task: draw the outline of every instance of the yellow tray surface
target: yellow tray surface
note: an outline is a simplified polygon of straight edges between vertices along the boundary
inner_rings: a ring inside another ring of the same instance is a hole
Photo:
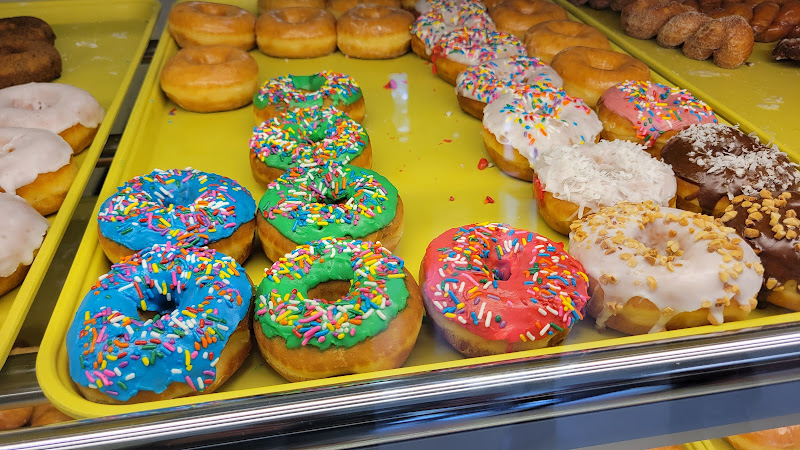
[[[4,363],[47,271],[101,152],[138,65],[149,41],[160,7],[157,0],[78,0],[68,2],[48,1],[24,3],[0,3],[0,17],[7,17],[27,15],[39,17],[50,24],[57,36],[55,45],[61,54],[63,65],[62,76],[54,82],[74,85],[91,93],[106,110],[106,116],[91,146],[75,157],[80,169],[59,212],[48,216],[51,227],[27,276],[20,286],[0,297],[0,369]]]
[[[460,110],[452,87],[431,73],[431,66],[412,54],[389,61],[366,61],[349,59],[340,53],[317,59],[291,60],[269,58],[254,49],[261,80],[287,74],[310,74],[326,68],[351,74],[361,84],[368,112],[364,125],[371,138],[374,154],[374,170],[385,176],[398,188],[406,209],[404,235],[395,253],[404,259],[413,274],[417,271],[428,243],[446,229],[480,221],[501,221],[562,241],[566,238],[550,229],[537,214],[530,183],[506,176],[496,168],[477,169],[480,158],[488,158],[480,136],[480,122]],[[255,348],[239,371],[216,393],[167,401],[119,406],[94,404],[81,397],[69,376],[64,337],[76,310],[89,288],[111,267],[98,243],[97,228],[93,220],[87,229],[45,335],[37,358],[37,376],[44,393],[58,408],[75,417],[93,417],[178,406],[199,402],[275,393],[428,371],[529,358],[606,346],[638,343],[705,333],[718,332],[800,319],[775,306],[753,312],[749,321],[632,337],[610,330],[597,332],[591,319],[577,324],[561,347],[466,360],[438,335],[429,321],[425,320],[415,348],[403,368],[373,373],[289,384],[268,366]],[[126,180],[152,170],[191,167],[232,177],[248,188],[258,200],[264,192],[250,173],[248,142],[254,123],[252,106],[225,113],[201,114],[186,112],[167,99],[160,89],[158,78],[165,61],[178,50],[173,40],[164,34],[100,196],[98,206]],[[268,263],[258,245],[244,267],[257,285]],[[237,3],[254,12],[255,1]],[[397,81],[397,90],[385,87],[391,80]],[[486,203],[488,195],[495,203]]]
[[[564,0],[554,0],[584,22],[599,29],[624,50],[645,63],[672,83],[689,90],[696,96],[709,104],[718,114],[747,132],[756,132],[763,142],[772,141],[798,161],[791,152],[800,153],[800,127],[797,123],[800,112],[800,66],[792,63],[774,61],[770,55],[776,43],[756,43],[747,64],[735,69],[722,69],[709,60],[698,61],[685,57],[680,49],[670,49],[659,46],[655,39],[643,40],[632,38],[621,30],[620,13],[612,10],[595,10],[587,6],[577,7]]]

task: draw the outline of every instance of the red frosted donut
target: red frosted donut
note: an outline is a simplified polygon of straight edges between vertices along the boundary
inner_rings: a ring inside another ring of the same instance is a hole
[[[483,223],[450,229],[435,239],[428,245],[420,272],[420,281],[427,314],[443,332],[446,339],[460,352],[468,356],[482,356],[558,345],[565,339],[573,324],[583,317],[583,309],[588,299],[588,279],[581,264],[563,251],[563,244],[554,242],[538,234],[495,223]]]

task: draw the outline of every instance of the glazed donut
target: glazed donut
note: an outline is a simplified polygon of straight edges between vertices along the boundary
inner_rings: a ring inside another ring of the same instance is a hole
[[[299,381],[353,373],[365,373],[401,367],[413,348],[421,326],[423,309],[418,287],[412,276],[404,267],[405,262],[377,243],[354,240],[322,239],[296,248],[273,264],[258,287],[254,326],[256,341],[265,360],[282,376],[290,381]]]
[[[497,223],[481,223],[450,229],[434,239],[428,246],[420,270],[420,283],[427,315],[442,332],[446,340],[459,352],[469,357],[475,357],[556,346],[562,343],[574,324],[584,317],[584,307],[588,299],[588,280],[580,263],[565,252],[562,243],[554,242],[538,234]]]
[[[214,391],[235,372],[247,356],[251,347],[249,317],[254,289],[243,268],[234,259],[212,249],[176,247],[167,243],[154,245],[113,265],[110,271],[99,279],[83,299],[67,332],[66,341],[69,372],[79,391],[88,401],[107,404],[125,404],[149,402]]]
[[[0,219],[0,227],[3,231],[0,235],[0,295],[4,294],[18,285],[22,282],[40,247],[49,226],[49,222],[19,196],[5,193],[0,193]]]
[[[28,424],[33,413],[33,406],[17,408],[12,409],[0,410],[0,431],[14,430],[22,427]]]
[[[0,192],[19,195],[42,215],[48,215],[58,210],[77,174],[78,168],[72,156],[72,148],[59,136],[47,130],[28,128],[0,128]]]
[[[589,277],[592,297],[587,306],[587,313],[596,318],[598,328],[608,327],[628,334],[642,334],[745,319],[757,303],[756,296],[762,283],[763,268],[753,251],[731,228],[725,227],[712,217],[673,208],[661,207],[651,202],[639,203],[624,203],[602,208],[598,212],[573,223],[569,245],[570,253],[583,264]]]
[[[399,57],[408,52],[410,45],[411,36],[409,30],[414,21],[414,15],[399,8],[387,6],[365,4],[354,7],[341,16],[337,23],[337,45],[340,51],[350,57],[364,59],[386,59]]]
[[[43,426],[75,420],[69,416],[56,409],[52,404],[48,403],[34,406],[30,422],[30,427],[36,427]]]
[[[484,111],[482,137],[489,156],[502,171],[510,176],[529,181],[533,180],[535,161],[539,154],[556,145],[569,145],[595,142],[603,126],[594,112],[579,99],[570,96],[560,89],[543,89],[539,87],[534,89],[522,89],[509,94],[503,94],[487,105]]]
[[[621,12],[621,25],[624,32],[630,36],[639,39],[650,39],[656,36],[661,27],[672,17],[683,12],[690,10],[690,8],[676,1],[670,0],[636,0],[624,8]]]
[[[534,25],[525,32],[523,40],[528,56],[538,58],[545,62],[550,64],[554,56],[566,48],[579,46],[610,50],[610,43],[603,33],[592,27],[582,23],[569,20],[553,20]]]
[[[667,21],[660,29],[657,36],[657,43],[663,47],[672,48],[680,46],[695,34],[702,27],[712,20],[712,17],[697,11],[691,10],[676,15]]]
[[[582,99],[590,108],[595,108],[600,97],[607,89],[619,83],[629,80],[638,80],[647,81],[651,80],[649,67],[630,55],[609,50],[587,47],[570,47],[557,54],[553,59],[551,65],[562,78],[564,82],[563,88],[568,94]]]
[[[770,26],[780,11],[781,5],[772,1],[764,1],[759,3],[753,7],[753,16],[749,23],[754,31],[755,36],[760,38],[762,33]]]
[[[174,5],[168,14],[168,30],[179,46],[183,48],[196,46],[227,45],[247,51],[255,47],[255,25],[256,19],[253,14],[241,8],[231,5],[201,1],[190,1]]]
[[[305,107],[314,106],[325,107],[332,106],[348,115],[352,119],[359,123],[363,121],[365,116],[365,105],[362,92],[357,82],[350,76],[331,71],[323,71],[318,73],[306,76],[290,75],[274,78],[266,81],[257,92],[254,99],[256,125],[294,110]]]
[[[326,0],[258,0],[257,7],[259,16],[262,15],[271,10],[280,9],[291,7],[301,7],[322,8],[326,7]]]
[[[760,258],[764,267],[764,285],[762,289],[766,301],[794,311],[800,311],[800,251],[800,220],[797,215],[800,210],[800,192],[784,192],[774,195],[765,188],[755,195],[739,195],[733,198],[721,219],[723,223],[735,229],[753,249]]]
[[[85,90],[69,85],[54,83],[29,83],[0,89],[0,127],[42,128],[60,135],[72,148],[75,154],[79,153],[91,143],[105,115],[105,111],[95,98]]]
[[[392,252],[399,242],[403,231],[403,203],[395,187],[384,177],[373,171],[349,165],[327,162],[320,166],[291,168],[270,184],[258,204],[257,227],[259,238],[265,253],[271,261],[276,261],[282,256],[291,252],[297,245],[327,237],[357,239],[381,243],[384,248]]]
[[[456,92],[459,104],[462,110],[477,118],[482,120],[485,106],[503,93],[508,93],[520,88],[535,88],[541,85],[545,88],[560,88],[563,83],[561,77],[549,66],[538,59],[521,56],[509,58],[502,58],[471,66],[459,74],[456,81]]]
[[[27,40],[17,37],[0,39],[0,56],[4,62],[0,67],[0,89],[11,86],[34,82],[47,82],[60,77],[62,69],[62,63],[60,54],[54,46],[44,41],[38,40]]]
[[[580,219],[604,206],[610,206],[623,201],[636,202],[652,201],[662,206],[675,206],[676,190],[676,179],[670,166],[649,156],[639,144],[623,140],[611,141],[601,140],[598,144],[590,143],[572,146],[556,146],[541,154],[536,161],[536,171],[533,189],[539,214],[551,228],[562,234],[569,234],[572,220]]]
[[[770,42],[779,40],[785,38],[796,27],[800,24],[800,0],[787,0],[782,3],[779,11],[769,26],[755,36],[755,40],[759,42]]]
[[[682,209],[720,217],[730,204],[730,199],[743,193],[752,196],[764,189],[774,192],[800,189],[800,173],[790,161],[787,155],[776,148],[761,144],[756,138],[744,134],[736,128],[720,124],[692,125],[675,135],[661,150],[661,158],[674,169],[678,185],[678,195],[677,206]]]
[[[258,88],[258,65],[253,57],[245,51],[231,46],[204,46],[184,48],[170,58],[163,67],[160,79],[161,87],[169,99],[185,110],[196,112],[216,112],[237,109],[251,103],[253,95]]]
[[[784,60],[795,61],[800,61],[800,38],[788,38],[780,41],[773,50],[772,55],[773,59],[780,61]]]
[[[438,42],[447,34],[460,28],[479,29],[484,29],[488,31],[495,31],[495,26],[482,4],[472,1],[466,1],[459,3],[438,7],[419,16],[411,27],[411,47],[414,53],[425,60],[430,61],[434,45]]]
[[[489,13],[497,28],[497,31],[503,32],[514,36],[518,39],[522,40],[527,30],[533,26],[545,22],[555,20],[567,20],[567,14],[564,8],[548,0],[504,0],[496,6]]]
[[[283,116],[274,118],[255,127],[249,142],[251,169],[255,179],[265,187],[291,168],[319,165],[327,161],[331,161],[341,164],[349,164],[369,169],[372,164],[372,149],[368,135],[362,126],[337,109],[312,106],[287,113]]]
[[[729,436],[723,438],[736,450],[790,450],[800,447],[800,425],[792,425],[794,426],[783,427]]]
[[[55,42],[56,36],[49,24],[43,20],[36,17],[28,16],[19,16],[0,19],[0,42],[10,38],[26,41],[41,41],[51,45]]]
[[[100,244],[110,261],[115,262],[138,251],[161,243],[170,242],[177,245],[195,247],[208,246],[229,256],[242,263],[246,260],[250,253],[254,237],[256,205],[249,191],[233,180],[214,174],[191,169],[179,170],[156,170],[150,173],[135,177],[117,189],[116,193],[103,202],[98,213],[98,231]]]
[[[359,5],[375,5],[386,6],[396,8],[401,8],[401,4],[400,0],[327,0],[326,9],[338,20],[341,16],[351,9]]]
[[[435,73],[450,84],[455,85],[458,74],[470,66],[491,60],[501,58],[519,56],[526,56],[524,48],[518,39],[508,34],[482,29],[474,29],[462,28],[446,34],[434,45],[430,61],[434,62]]]
[[[602,138],[609,140],[621,139],[642,143],[651,155],[658,158],[662,147],[676,133],[696,123],[716,123],[718,119],[710,107],[687,91],[653,82],[633,80],[620,83],[607,89],[600,98],[597,105],[597,114],[603,124]]]
[[[336,50],[337,39],[336,28],[336,20],[331,13],[322,8],[310,7],[291,7],[279,9],[272,9],[262,14],[258,19],[255,26],[256,40],[259,50],[266,55],[283,58],[310,58],[328,55]]]

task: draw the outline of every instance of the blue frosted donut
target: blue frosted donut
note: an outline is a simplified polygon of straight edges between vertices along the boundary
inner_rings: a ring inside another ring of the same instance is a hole
[[[135,254],[112,266],[111,271],[101,277],[82,301],[68,330],[66,341],[70,374],[82,394],[89,400],[104,403],[137,402],[173,398],[198,392],[210,392],[220,385],[238,368],[251,348],[248,315],[254,290],[243,268],[231,258],[208,248],[182,248],[166,243]],[[140,318],[154,313],[151,319]]]
[[[135,177],[121,186],[115,194],[102,203],[98,217],[98,221],[101,247],[112,262],[159,243],[171,242],[177,245],[193,247],[208,246],[234,258],[241,263],[249,256],[254,236],[256,204],[249,191],[234,180],[216,174],[190,169],[156,170],[151,173]]]

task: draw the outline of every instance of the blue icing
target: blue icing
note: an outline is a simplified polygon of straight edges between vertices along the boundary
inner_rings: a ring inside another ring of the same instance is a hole
[[[248,190],[233,180],[222,176],[191,169],[181,170],[156,170],[151,173],[133,178],[118,189],[117,193],[103,202],[98,215],[99,229],[103,236],[132,250],[138,250],[169,241],[194,246],[200,246],[229,237],[241,225],[254,219],[256,207],[254,199]]]
[[[84,298],[67,332],[66,341],[71,378],[79,385],[94,388],[116,400],[126,401],[141,391],[163,392],[172,382],[191,384],[194,390],[202,391],[216,379],[216,363],[228,340],[249,309],[253,288],[242,267],[231,258],[210,249],[181,249],[167,244],[156,246],[114,265],[109,273],[103,276]],[[140,320],[139,309],[158,313],[152,320]]]

